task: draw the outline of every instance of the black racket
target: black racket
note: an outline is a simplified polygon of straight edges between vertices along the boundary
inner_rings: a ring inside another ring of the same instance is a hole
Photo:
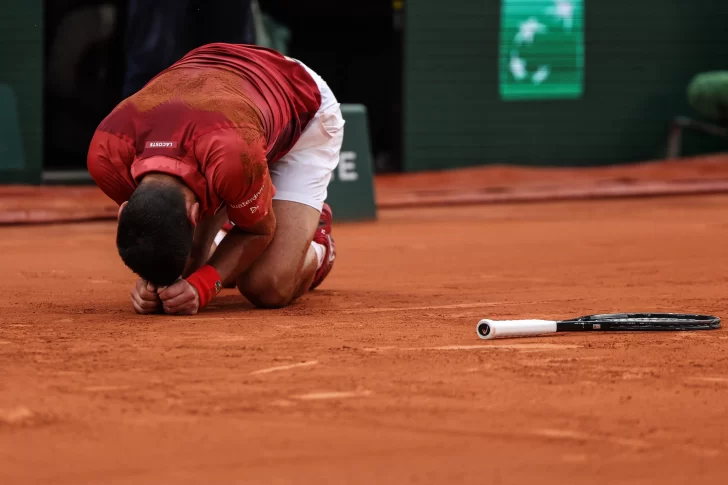
[[[559,321],[541,320],[493,320],[485,319],[480,321],[477,326],[477,334],[482,339],[489,339],[510,337],[542,335],[559,332],[590,331],[692,331],[717,329],[721,327],[720,318],[714,316],[704,315],[668,313],[620,313],[616,314],[604,314],[584,316],[572,319]]]

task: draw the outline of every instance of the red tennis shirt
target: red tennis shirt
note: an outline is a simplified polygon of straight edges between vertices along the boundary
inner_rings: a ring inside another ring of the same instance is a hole
[[[165,173],[180,178],[197,195],[203,216],[212,215],[225,204],[231,221],[242,227],[254,225],[268,214],[274,192],[267,166],[278,160],[290,150],[320,107],[321,95],[315,82],[302,65],[274,51],[256,46],[217,43],[200,47],[157,76],[138,92],[119,104],[99,125],[90,145],[87,163],[90,174],[104,193],[119,204],[128,200],[142,177],[150,173]]]

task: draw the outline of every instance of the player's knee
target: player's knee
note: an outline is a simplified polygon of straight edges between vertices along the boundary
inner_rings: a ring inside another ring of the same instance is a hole
[[[281,292],[274,288],[270,288],[260,292],[245,295],[248,300],[258,308],[269,309],[274,309],[283,308],[287,306],[291,303],[292,299],[290,295]]]
[[[269,309],[282,308],[290,304],[293,299],[293,288],[289,288],[290,285],[273,275],[268,275],[254,280],[239,281],[238,286],[239,291],[256,307]]]

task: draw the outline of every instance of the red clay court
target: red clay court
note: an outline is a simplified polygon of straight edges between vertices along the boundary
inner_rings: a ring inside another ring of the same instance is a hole
[[[721,157],[701,161],[586,171],[499,169],[448,175],[448,192],[419,176],[378,178],[379,221],[335,225],[339,259],[325,284],[287,310],[255,311],[233,290],[226,290],[207,311],[194,317],[134,316],[127,297],[133,277],[115,254],[113,221],[26,225],[18,222],[108,218],[108,204],[91,193],[46,189],[33,197],[27,189],[5,189],[0,209],[9,225],[1,227],[0,380],[0,484],[378,483],[483,483],[724,484],[728,476],[728,331],[624,334],[563,334],[539,338],[481,341],[474,331],[479,318],[558,318],[614,311],[673,311],[728,315],[725,243],[728,233],[728,163]],[[478,201],[499,203],[444,206]]]

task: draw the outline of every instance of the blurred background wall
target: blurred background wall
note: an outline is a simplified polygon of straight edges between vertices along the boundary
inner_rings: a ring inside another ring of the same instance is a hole
[[[405,96],[404,138],[405,169],[416,170],[495,163],[581,165],[628,162],[664,157],[669,123],[674,116],[689,112],[685,92],[690,79],[699,72],[725,69],[728,65],[728,4],[717,0],[641,0],[633,2],[606,0],[454,0],[446,4],[437,0],[409,0],[406,5]],[[551,74],[576,69],[575,54],[581,36],[583,40],[583,70],[579,95],[572,91],[560,99],[552,94],[525,100],[503,99],[503,77],[513,77],[508,71],[513,47],[520,48],[530,76],[543,65],[551,66]],[[685,138],[684,155],[725,148],[724,140],[697,135]],[[531,19],[542,27],[531,27],[520,45],[514,41],[518,25]],[[563,15],[559,17],[559,6],[572,5],[572,35],[566,35]]]
[[[44,21],[42,0],[10,0],[0,6],[0,182],[39,182],[43,160],[43,73],[44,69],[43,52]]]

